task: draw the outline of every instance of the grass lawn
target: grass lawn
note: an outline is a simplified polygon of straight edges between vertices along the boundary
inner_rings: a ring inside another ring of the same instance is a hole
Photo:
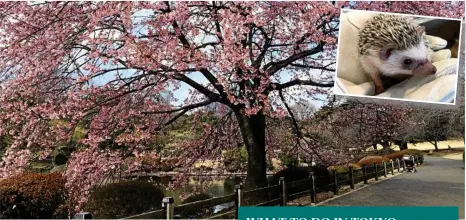
[[[465,144],[463,139],[458,139],[460,140],[450,140],[438,142],[438,146],[439,150],[444,149],[448,149],[448,145],[452,148],[464,148]],[[427,150],[433,150],[436,148],[431,143],[427,142],[421,142],[423,143],[412,144],[408,144],[408,149],[415,149],[424,151]],[[392,149],[396,151],[399,151],[399,147],[395,145],[392,145],[391,148]],[[379,150],[383,149],[382,145],[377,145]]]

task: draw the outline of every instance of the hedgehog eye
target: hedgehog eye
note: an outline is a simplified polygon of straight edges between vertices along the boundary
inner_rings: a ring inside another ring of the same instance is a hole
[[[412,64],[412,60],[410,59],[405,59],[404,62],[404,64],[408,65]]]

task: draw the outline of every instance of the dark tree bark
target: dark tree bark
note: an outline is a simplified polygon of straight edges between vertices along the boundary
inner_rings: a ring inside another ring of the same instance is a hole
[[[389,148],[390,146],[390,142],[388,141],[381,141],[381,145],[382,145],[384,150]]]
[[[408,144],[407,146],[408,143],[404,141],[402,142],[398,145],[400,149],[401,150],[399,151],[404,150],[408,149]]]
[[[438,144],[437,140],[434,140],[434,143],[435,151],[438,151]]]
[[[235,111],[243,139],[245,145],[248,153],[247,172],[247,176],[246,180],[248,187],[258,188],[265,187],[268,185],[266,174],[266,162],[265,139],[265,117],[262,112],[258,112],[256,115],[246,116],[243,109]]]

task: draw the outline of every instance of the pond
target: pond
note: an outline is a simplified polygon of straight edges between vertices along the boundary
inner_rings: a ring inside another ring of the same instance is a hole
[[[235,185],[241,183],[242,179],[239,177],[227,178],[229,177],[221,178],[217,178],[209,183],[208,185],[203,185],[203,183],[199,181],[199,178],[194,177],[190,177],[189,181],[187,186],[179,187],[172,191],[166,190],[166,188],[170,183],[172,181],[172,177],[168,176],[163,177],[148,177],[140,178],[140,180],[145,180],[153,182],[160,187],[160,188],[164,193],[165,196],[169,196],[174,198],[176,206],[182,204],[182,200],[181,198],[182,194],[190,194],[200,190],[198,189],[204,189],[200,192],[208,194],[212,197],[216,197],[233,194]]]

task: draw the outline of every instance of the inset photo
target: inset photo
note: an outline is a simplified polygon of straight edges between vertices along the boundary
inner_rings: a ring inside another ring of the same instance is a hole
[[[460,42],[462,27],[460,19],[442,18],[390,13],[342,9],[341,13],[337,57],[337,65],[334,91],[335,95],[359,97],[368,97],[454,105],[457,89],[459,58],[458,52],[460,47],[464,46],[464,42]]]

